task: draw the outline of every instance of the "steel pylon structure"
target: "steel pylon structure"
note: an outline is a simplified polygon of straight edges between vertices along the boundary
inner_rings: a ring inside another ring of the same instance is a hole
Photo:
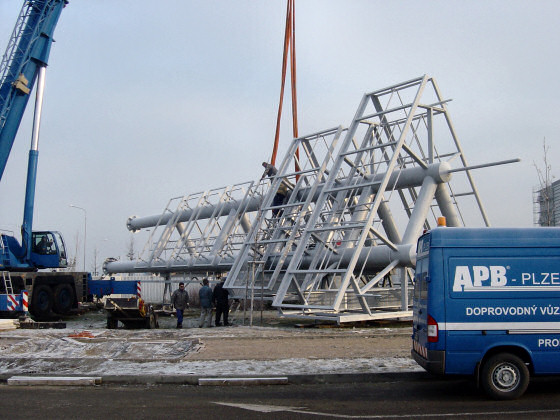
[[[445,216],[448,226],[490,226],[464,153],[447,110],[448,99],[443,98],[434,79],[427,75],[365,94],[350,124],[325,130],[293,140],[274,177],[172,199],[162,215],[128,219],[129,230],[152,228],[150,238],[138,260],[130,262],[110,261],[104,265],[107,272],[143,272],[227,275],[226,286],[236,297],[245,298],[248,291],[271,300],[283,315],[333,320],[339,322],[409,316],[416,242],[423,230],[434,228],[438,216]],[[288,190],[284,197],[276,195],[282,189]]]

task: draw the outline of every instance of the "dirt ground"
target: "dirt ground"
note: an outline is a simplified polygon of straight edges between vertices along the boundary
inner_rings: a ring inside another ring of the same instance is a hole
[[[242,360],[249,357],[254,360],[265,360],[299,358],[318,359],[382,357],[410,357],[411,339],[411,324],[407,322],[362,323],[340,326],[329,324],[314,324],[313,322],[281,318],[273,311],[266,311],[261,315],[258,311],[253,314],[253,327],[248,326],[250,321],[247,313],[244,321],[241,313],[233,317],[234,326],[228,327],[197,328],[198,320],[196,313],[190,314],[188,325],[193,327],[192,336],[200,336],[200,345],[198,351],[189,353],[186,360]],[[170,320],[161,322],[165,326]]]
[[[294,319],[280,318],[275,311],[254,312],[251,325],[250,314],[241,312],[231,314],[230,321],[233,325],[229,327],[198,328],[199,322],[198,311],[194,309],[185,313],[184,330],[175,330],[176,319],[172,316],[159,316],[159,330],[142,330],[141,334],[136,334],[130,330],[106,330],[103,336],[111,335],[142,336],[144,340],[164,336],[170,339],[192,339],[198,342],[195,351],[189,351],[184,360],[243,360],[249,358],[256,360],[266,360],[300,358],[320,359],[384,357],[410,357],[411,340],[411,322],[391,322],[361,323],[339,326],[332,324],[317,324],[313,322]],[[67,329],[91,328],[96,330],[104,327],[104,312],[92,312],[73,322],[69,322]]]
[[[14,329],[0,332],[0,380],[17,374],[50,375],[90,375],[122,377],[153,376],[263,375],[363,373],[413,371],[419,368],[410,357],[411,323],[387,323],[346,325],[342,327],[315,324],[298,320],[279,319],[275,313],[264,314],[262,326],[258,316],[252,326],[245,320],[233,317],[233,326],[224,327],[198,328],[198,311],[188,313],[181,329],[175,329],[176,319],[170,316],[160,318],[160,328],[133,330],[122,328],[106,329],[106,317],[103,311],[94,311],[66,320],[66,329]]]
[[[201,346],[199,351],[188,354],[185,360],[243,360],[249,356],[255,360],[268,360],[284,358],[313,358],[322,359],[345,358],[390,357],[406,357],[410,356],[411,343],[409,334],[399,334],[384,336],[325,336],[305,337],[301,336],[293,337],[260,337],[245,338],[223,337],[206,337],[200,339]]]

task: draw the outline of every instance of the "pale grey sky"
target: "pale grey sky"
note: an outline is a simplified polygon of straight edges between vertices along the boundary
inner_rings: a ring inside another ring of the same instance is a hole
[[[73,255],[79,242],[78,263],[82,268],[83,212],[69,207],[69,203],[87,209],[87,269],[92,269],[94,248],[99,250],[98,260],[125,254],[130,235],[124,224],[129,215],[147,216],[160,213],[172,197],[259,178],[261,164],[271,153],[278,102],[286,1],[256,0],[94,0],[70,0],[57,26],[48,72],[40,146],[39,171],[35,211],[35,229],[61,230]],[[493,226],[532,226],[532,188],[539,183],[534,164],[542,165],[542,144],[545,137],[554,175],[560,152],[557,96],[559,92],[558,63],[560,1],[456,1],[296,0],[299,130],[302,135],[341,124],[348,126],[363,93],[427,74],[435,77],[445,97],[453,99],[448,108],[470,165],[520,157],[522,163],[477,171],[474,176]],[[18,232],[22,217],[25,176],[31,129],[31,105],[21,128],[0,187],[0,228]],[[21,7],[21,0],[0,0],[0,49],[3,53]],[[291,139],[286,117],[280,145],[284,149]],[[144,238],[136,238],[137,251],[144,245]]]

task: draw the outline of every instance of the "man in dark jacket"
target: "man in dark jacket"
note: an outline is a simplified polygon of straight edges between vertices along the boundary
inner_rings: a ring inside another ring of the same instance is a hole
[[[199,291],[199,297],[201,309],[201,315],[199,324],[199,328],[202,328],[204,326],[211,326],[212,304],[212,300],[213,295],[212,291],[209,286],[209,282],[207,278],[203,278],[203,287]]]
[[[177,315],[177,328],[182,328],[183,318],[183,313],[186,308],[188,308],[189,297],[187,291],[185,290],[184,283],[180,281],[179,285],[179,289],[174,291],[171,297],[171,304],[175,307]]]
[[[228,320],[229,305],[228,298],[229,294],[228,290],[223,288],[224,282],[226,280],[222,280],[221,282],[214,287],[212,299],[216,306],[216,314],[215,325],[218,326],[222,325],[220,322],[221,317],[223,316],[224,325],[227,326],[229,325]]]

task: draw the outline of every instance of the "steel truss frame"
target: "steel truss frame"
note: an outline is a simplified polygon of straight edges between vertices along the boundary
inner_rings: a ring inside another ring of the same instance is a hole
[[[416,242],[423,230],[435,227],[437,216],[445,216],[449,226],[490,225],[447,109],[447,103],[433,78],[424,76],[365,94],[348,128],[336,127],[293,140],[275,177],[172,199],[162,215],[129,219],[128,225],[131,230],[153,227],[150,238],[139,259],[132,263],[110,262],[105,265],[108,272],[142,272],[227,273],[226,287],[237,297],[244,297],[249,284],[253,291],[270,299],[283,315],[333,320],[339,322],[410,316],[412,271],[414,267]],[[289,191],[280,202],[277,194],[282,185]]]

